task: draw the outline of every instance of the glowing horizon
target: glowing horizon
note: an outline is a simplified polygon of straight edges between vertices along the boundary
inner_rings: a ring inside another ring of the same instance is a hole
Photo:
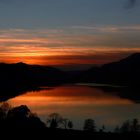
[[[140,29],[138,25],[134,26],[125,27],[113,26],[108,26],[104,27],[100,26],[86,27],[81,26],[58,29],[40,29],[36,30],[22,29],[18,29],[0,30],[0,62],[12,63],[21,62],[30,64],[51,65],[59,65],[80,64],[102,64],[107,63],[112,61],[116,61],[131,54],[136,52],[140,52],[140,48],[139,46],[140,42],[137,37],[135,38],[131,35],[135,34],[140,35]],[[69,28],[71,29],[71,33],[69,33]],[[120,36],[122,34],[123,38]],[[129,33],[128,31],[129,28]]]
[[[140,41],[139,37],[140,35],[139,2],[132,4],[127,0],[126,3],[121,0],[114,1],[110,0],[107,2],[100,0],[70,0],[72,1],[65,0],[62,2],[54,0],[55,1],[45,0],[36,0],[36,2],[33,0],[23,2],[22,0],[5,0],[8,2],[0,1],[1,20],[0,29],[0,62],[12,63],[21,62],[30,64],[49,65],[75,65],[102,64],[118,60],[136,52],[140,52]]]

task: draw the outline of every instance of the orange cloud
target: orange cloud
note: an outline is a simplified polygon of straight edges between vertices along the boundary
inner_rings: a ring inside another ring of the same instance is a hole
[[[136,25],[138,26],[122,27],[113,26],[107,27],[90,27],[82,26],[70,28],[72,33],[69,33],[69,29],[64,29],[60,30],[54,29],[55,30],[50,29],[44,30],[28,30],[20,29],[0,30],[0,61],[4,62],[13,63],[21,61],[31,64],[54,65],[78,64],[101,64],[117,60],[131,53],[136,52],[140,52],[140,42],[139,38],[140,32],[140,26]],[[81,30],[81,32],[76,33],[76,29]],[[129,33],[125,33],[129,31]]]

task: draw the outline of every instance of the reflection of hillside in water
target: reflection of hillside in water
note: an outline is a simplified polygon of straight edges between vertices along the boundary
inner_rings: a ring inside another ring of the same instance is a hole
[[[11,88],[0,88],[0,101],[5,101],[11,98],[15,98],[17,96],[23,95],[27,93],[39,93],[36,95],[42,95],[47,92],[47,97],[48,96],[50,96],[50,93],[51,93],[51,97],[53,95],[57,97],[61,97],[63,96],[67,97],[68,96],[69,98],[72,97],[74,98],[80,96],[78,97],[82,98],[80,97],[85,97],[86,99],[87,95],[89,98],[90,96],[95,98],[96,95],[96,98],[100,98],[101,99],[106,97],[106,99],[111,97],[128,99],[136,103],[139,103],[140,99],[140,90],[136,88],[118,87],[106,85],[97,85],[95,84],[91,85],[83,84],[85,85],[80,84],[82,85],[78,85],[68,86],[67,89],[64,85],[62,89],[61,90],[61,86],[43,87],[38,88],[33,87],[27,88],[29,87]],[[84,92],[82,87],[87,87],[89,88],[85,88]],[[91,92],[89,92],[90,87],[93,91]],[[47,91],[51,91],[52,89],[52,92],[50,92]],[[59,90],[59,94],[58,95],[58,90]],[[44,94],[45,95],[46,97],[46,94]],[[56,90],[57,92],[55,92]],[[72,99],[74,100],[76,99]],[[73,92],[74,91],[76,92]]]
[[[105,93],[110,94],[115,94],[115,95],[120,97],[121,98],[128,99],[136,103],[140,103],[140,89],[136,88],[132,87],[134,88],[128,87],[121,87],[123,88],[119,87],[114,88],[116,87],[107,87],[103,86],[101,87],[95,87],[101,90]]]

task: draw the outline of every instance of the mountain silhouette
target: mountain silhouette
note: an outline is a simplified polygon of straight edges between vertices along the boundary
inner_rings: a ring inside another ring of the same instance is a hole
[[[119,61],[106,64],[103,65],[99,67],[95,67],[95,66],[84,72],[83,76],[81,76],[83,80],[83,81],[90,82],[105,83],[121,85],[128,86],[136,86],[140,85],[140,53],[135,53]]]
[[[31,90],[38,90],[40,86],[46,86],[60,84],[62,83],[64,78],[63,78],[65,74],[64,72],[56,68],[46,66],[32,65],[28,65],[24,63],[20,62],[21,63],[11,64],[0,63],[0,100],[6,100],[9,98],[13,97]]]
[[[55,83],[59,81],[60,83],[62,76],[63,78],[63,72],[59,70],[56,68],[48,67],[48,66],[30,65],[25,64],[21,62],[20,63],[12,64],[7,64],[1,63],[0,66],[0,84],[3,85],[12,85],[13,87],[13,84],[20,85],[29,85],[40,84],[40,85],[48,83]]]

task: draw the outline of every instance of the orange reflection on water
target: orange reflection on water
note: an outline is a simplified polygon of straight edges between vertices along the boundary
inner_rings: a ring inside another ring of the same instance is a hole
[[[65,86],[61,87],[58,87],[53,89],[37,91],[35,92],[28,92],[27,94],[21,95],[10,100],[9,101],[11,105],[17,106],[23,104],[24,104],[30,107],[30,108],[37,109],[37,113],[42,113],[40,114],[44,113],[44,108],[46,108],[46,110],[52,107],[61,107],[59,108],[68,107],[85,107],[90,106],[88,107],[95,106],[114,105],[125,105],[132,104],[132,102],[131,101],[126,99],[122,99],[114,95],[111,95],[103,93],[102,91],[95,88],[84,87],[80,86]]]
[[[54,112],[59,113],[63,116],[67,118],[68,118],[74,122],[74,128],[79,129],[83,128],[83,121],[88,118],[93,118],[96,122],[99,127],[100,127],[104,124],[108,126],[108,130],[113,130],[115,126],[121,124],[123,121],[134,118],[140,118],[140,114],[139,112],[140,108],[140,104],[135,104],[130,100],[121,98],[114,93],[106,93],[99,89],[85,86],[76,86],[68,85],[66,86],[62,86],[48,89],[34,92],[28,92],[25,94],[21,95],[9,100],[8,102],[13,106],[26,105],[32,110],[30,111],[37,113],[40,118],[45,122],[48,115]]]

